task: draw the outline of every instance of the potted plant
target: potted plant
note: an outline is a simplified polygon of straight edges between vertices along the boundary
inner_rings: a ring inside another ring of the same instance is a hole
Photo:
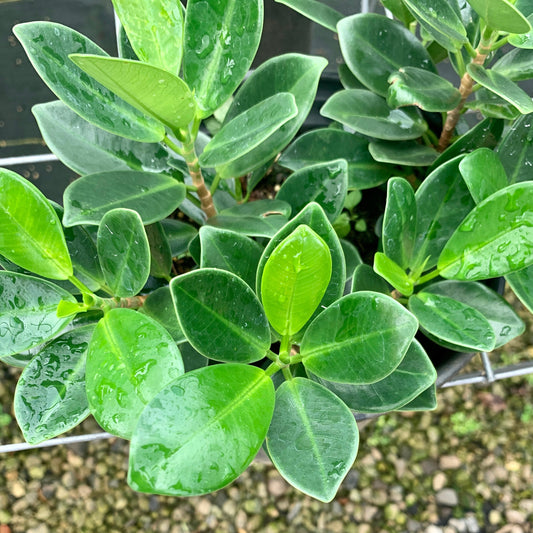
[[[324,58],[289,53],[266,61],[243,82],[260,41],[263,1],[189,1],[186,8],[167,0],[112,1],[122,24],[119,58],[111,57],[80,33],[52,22],[23,23],[13,29],[39,74],[60,100],[35,106],[33,112],[49,148],[81,177],[66,189],[61,207],[50,202],[26,180],[9,170],[0,170],[0,295],[0,359],[24,367],[15,393],[15,414],[26,440],[34,444],[62,433],[92,414],[103,429],[131,441],[128,483],[138,491],[182,496],[209,493],[231,482],[246,468],[262,445],[284,477],[303,492],[329,502],[357,455],[358,433],[352,412],[378,413],[390,410],[429,409],[435,407],[435,369],[416,335],[420,334],[455,350],[491,350],[521,333],[524,325],[508,304],[479,281],[504,275],[521,299],[530,307],[533,233],[533,185],[528,179],[531,100],[512,82],[530,69],[529,48],[516,48],[488,69],[491,55],[504,41],[528,46],[529,14],[505,1],[486,3],[383,2],[401,18],[399,23],[374,14],[341,19],[315,2],[290,2],[333,29],[336,22],[347,67],[341,77],[349,88],[332,96],[321,110],[333,125],[295,138],[312,105]],[[387,201],[375,206],[380,249],[360,252],[373,258],[373,267],[363,264],[351,238],[360,192],[379,188]],[[293,171],[273,198],[252,201],[279,152],[281,164]],[[462,80],[459,91],[437,75],[434,63],[450,53]],[[482,110],[489,118],[468,130],[460,113],[466,105]],[[440,112],[448,112],[437,153]],[[420,26],[421,41],[404,26]],[[212,138],[200,130],[208,118]],[[464,103],[472,89],[480,98]]]

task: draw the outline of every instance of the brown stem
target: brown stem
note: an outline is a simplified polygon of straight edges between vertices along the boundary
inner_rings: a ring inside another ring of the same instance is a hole
[[[126,308],[137,309],[142,307],[148,295],[138,295],[133,297],[121,298],[116,298],[105,301],[108,306],[108,308]]]

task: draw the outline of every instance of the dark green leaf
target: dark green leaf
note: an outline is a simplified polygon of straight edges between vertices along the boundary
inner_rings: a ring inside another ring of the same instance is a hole
[[[387,9],[398,19],[407,27],[410,23],[414,21],[414,18],[403,2],[403,0],[381,0],[381,2],[386,9]]]
[[[240,217],[249,216],[254,216],[267,218],[273,215],[281,215],[285,217],[290,217],[292,209],[290,205],[286,202],[276,199],[264,199],[242,204],[238,204],[230,208],[225,209],[220,213],[223,215]]]
[[[182,202],[185,197],[186,191],[185,185],[166,175],[147,172],[127,171],[112,171],[85,176],[71,183],[66,189],[64,195],[65,214],[63,220],[64,226],[71,226],[79,224],[91,224],[98,225],[105,213],[115,208],[125,208],[137,211],[146,225],[163,219],[174,211]]]
[[[426,145],[411,141],[396,142],[388,141],[375,141],[369,143],[368,148],[371,155],[376,161],[383,163],[396,164],[421,167],[430,165],[435,161],[439,154],[436,150]]]
[[[183,331],[191,345],[204,356],[219,361],[248,363],[261,360],[270,346],[270,331],[267,319],[259,301],[248,285],[235,275],[225,271],[214,269],[201,269],[174,278],[170,285],[175,308]]]
[[[111,309],[99,322],[92,337],[87,354],[86,375],[87,394],[91,411],[101,427],[107,431],[124,438],[130,438],[140,415],[144,408],[161,389],[184,373],[184,368],[180,353],[174,341],[167,331],[155,321],[131,309]]]
[[[342,238],[340,241],[343,252],[345,258],[346,270],[346,275],[347,281],[352,278],[355,268],[363,263],[362,259],[356,247],[350,242]]]
[[[128,482],[133,489],[144,492],[180,496],[188,496],[208,493],[223,487],[240,475],[255,457],[267,433],[274,409],[275,393],[272,380],[258,367],[233,364],[211,366],[189,372],[165,387],[151,402],[142,413],[131,442]]]
[[[413,291],[414,283],[402,268],[385,254],[380,252],[377,252],[374,257],[374,271],[378,274],[394,287],[397,291],[409,297]]]
[[[162,325],[171,335],[175,342],[181,343],[187,339],[182,330],[177,317],[170,290],[168,286],[164,286],[150,293],[146,298],[143,305],[138,311],[148,316]]]
[[[359,439],[359,434],[356,422],[352,414],[339,398],[322,386],[304,378],[296,378],[282,383],[277,390],[273,417],[266,441],[270,458],[282,476],[290,483],[304,493],[325,502],[331,501],[335,496],[341,482],[350,469],[357,454]]]
[[[419,138],[427,129],[427,125],[415,108],[411,107],[403,109],[390,109],[384,99],[369,91],[354,89],[339,91],[329,98],[320,111],[323,116],[339,122],[358,132],[375,138],[389,140],[405,140]]]
[[[186,253],[190,242],[198,233],[197,229],[189,224],[173,219],[163,219],[161,223],[168,239],[170,246],[172,257],[177,257]]]
[[[371,266],[364,264],[362,264],[357,266],[354,272],[352,283],[352,292],[369,291],[382,293],[390,296],[391,288],[387,282],[373,270]]]
[[[517,272],[507,275],[505,278],[516,295],[524,305],[533,314],[533,265],[532,265]]]
[[[137,60],[139,59],[132,47],[131,43],[127,35],[123,25],[120,21],[116,21],[117,47],[118,57],[129,59]]]
[[[487,24],[491,29],[518,34],[529,32],[532,28],[526,18],[508,0],[468,0],[469,3],[479,15]]]
[[[94,328],[91,324],[62,334],[44,347],[27,365],[19,378],[14,397],[14,409],[17,420],[26,441],[31,444],[36,444],[59,435],[76,426],[90,414],[85,387],[85,366],[87,350]]]
[[[311,323],[303,338],[300,351],[305,368],[321,378],[341,383],[364,384],[373,383],[386,377],[400,364],[418,328],[417,319],[400,304],[391,298],[379,293],[362,291],[345,296],[326,309]]]
[[[56,95],[75,112],[90,122],[111,133],[141,142],[158,142],[164,138],[164,127],[158,122],[148,118],[100,84],[88,76],[69,59],[69,55],[75,53],[93,54],[108,57],[101,48],[81,34],[65,26],[50,22],[31,22],[17,25],[13,31],[22,44],[29,58],[37,72]]]
[[[345,63],[338,64],[338,71],[339,79],[344,89],[366,89],[366,87],[358,80]]]
[[[334,32],[336,32],[336,24],[342,19],[344,15],[323,2],[315,0],[275,0],[278,2],[286,5],[317,23]]]
[[[519,110],[513,105],[496,94],[482,87],[475,93],[475,99],[467,102],[465,108],[479,111],[483,116],[511,120],[517,119],[521,114]]]
[[[493,65],[492,70],[500,74],[513,81],[518,81],[533,78],[533,50],[527,49],[514,49],[505,54]]]
[[[150,252],[150,275],[160,278],[170,279],[169,276],[172,265],[172,257],[170,245],[161,223],[158,222],[145,227],[146,235],[148,239]]]
[[[179,346],[185,368],[185,372],[187,372],[208,366],[209,359],[205,357],[198,352],[187,342],[182,342]]]
[[[228,230],[252,237],[260,237],[271,238],[287,223],[287,217],[278,214],[274,214],[265,216],[257,216],[247,215],[239,216],[219,214],[208,219],[206,223],[214,227]]]
[[[414,399],[410,402],[396,409],[398,411],[419,411],[434,410],[437,406],[436,389],[436,385],[434,384],[420,394]]]

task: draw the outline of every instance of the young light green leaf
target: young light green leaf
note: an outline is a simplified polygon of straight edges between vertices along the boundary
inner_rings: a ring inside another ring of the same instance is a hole
[[[369,152],[374,160],[381,163],[422,167],[432,165],[439,155],[437,151],[433,148],[415,141],[403,141],[399,142],[389,141],[374,141],[369,143],[368,148]]]
[[[339,41],[343,57],[350,69],[363,84],[377,94],[386,97],[388,92],[388,77],[400,68],[410,66],[437,72],[427,51],[418,39],[406,28],[399,23],[381,15],[371,13],[352,15],[341,20],[338,24]]]
[[[288,6],[315,22],[336,33],[336,24],[342,19],[344,15],[323,2],[315,0],[275,0],[278,2]]]
[[[374,271],[394,287],[397,291],[406,296],[410,296],[413,292],[414,285],[413,280],[410,279],[404,269],[403,269],[388,256],[381,252],[376,252],[374,258]]]
[[[242,81],[251,64],[259,45],[263,22],[263,2],[259,0],[250,0],[244,3],[234,0],[188,0],[185,21],[183,71],[185,80],[194,92],[201,118],[209,116],[229,98]]]
[[[71,294],[50,282],[22,274],[0,270],[0,346],[0,356],[11,355],[35,347],[51,338],[60,331],[71,321],[72,317],[59,318],[56,314],[57,305],[63,300],[74,303],[75,299]]]
[[[446,244],[438,260],[438,269],[443,277],[450,279],[476,280],[502,276],[522,269],[532,263],[533,235],[533,182],[529,181],[508,186],[491,195],[473,209],[459,226]]]
[[[389,140],[402,140],[415,139],[421,136],[427,129],[426,123],[415,108],[395,109],[390,109],[384,99],[369,91],[354,89],[340,91],[331,96],[320,110],[321,115],[341,123],[358,132],[375,138]]]
[[[533,265],[532,265],[517,272],[511,273],[504,277],[516,295],[528,310],[533,314]]]
[[[86,418],[90,414],[85,385],[85,367],[87,350],[95,325],[87,325],[67,332],[58,337],[45,346],[25,367],[18,381],[14,397],[14,409],[16,418],[26,441],[31,444],[36,444],[57,436],[74,427]]]
[[[487,148],[481,148],[469,154],[459,162],[459,169],[475,202],[478,203],[487,198],[487,197],[508,185],[508,180],[502,164],[495,152]]]
[[[507,0],[468,0],[469,3],[491,29],[505,32],[521,34],[531,31],[531,27],[526,17]]]
[[[114,9],[126,32],[132,47],[139,59],[143,61],[167,70],[175,74],[179,73],[183,50],[183,9],[179,2],[172,0],[113,0]]]
[[[6,169],[0,169],[0,253],[11,261],[27,270],[48,278],[63,280],[69,278],[73,273],[72,263],[58,216],[44,195],[32,184],[27,180],[15,173]]]
[[[142,62],[124,59],[85,54],[72,54],[68,57],[81,69],[107,88],[134,107],[163,124],[171,130],[176,131],[187,126],[195,116],[195,104],[193,95],[186,83],[175,75],[161,68]]]
[[[379,293],[361,291],[343,297],[326,309],[310,324],[303,338],[300,351],[305,368],[320,377],[332,381],[342,383],[363,384],[374,383],[388,376],[401,362],[418,328],[418,323],[415,317],[400,304],[391,298]]]
[[[140,417],[131,441],[128,483],[135,490],[150,493],[186,496],[205,494],[223,487],[240,475],[252,461],[264,441],[274,410],[275,393],[272,381],[263,370],[253,366],[233,364],[211,366],[188,372],[163,388],[144,410]]]
[[[125,171],[113,171],[89,175],[76,180],[67,187],[64,193],[64,201],[65,211],[63,222],[65,226],[71,226],[79,224],[87,224],[98,225],[105,213],[114,208],[125,208],[137,211],[145,224],[150,224],[163,219],[174,211],[184,200],[186,193],[186,189],[183,183],[163,174],[156,174],[149,172]]]
[[[461,98],[461,93],[448,81],[442,77],[426,70],[414,67],[402,67],[388,78],[388,82],[391,84],[388,91],[387,100],[388,105],[394,108],[404,106],[414,105],[426,111],[431,111],[436,112],[452,110],[457,106]]]
[[[284,201],[290,204],[295,212],[300,212],[309,202],[316,202],[322,207],[330,222],[335,221],[343,209],[348,185],[348,165],[344,159],[313,165],[300,169],[287,178],[276,195],[276,199]]]
[[[357,454],[359,439],[359,432],[353,415],[340,399],[324,387],[307,379],[298,377],[292,380],[282,383],[276,392],[276,400],[273,417],[267,436],[266,442],[270,458],[282,476],[290,483],[304,493],[325,502],[332,501],[343,479],[350,469]]]
[[[261,360],[270,346],[270,331],[267,319],[259,301],[248,285],[232,273],[211,268],[204,268],[174,278],[170,285],[172,296],[181,327],[190,344],[204,356],[218,361],[248,363]]]
[[[261,296],[264,308],[269,321],[275,330],[283,336],[287,335],[292,336],[301,329],[313,314],[322,299],[330,281],[332,269],[331,256],[328,246],[312,229],[304,225],[299,226],[274,249],[265,263],[261,278]]]
[[[140,415],[144,408],[161,389],[184,373],[181,355],[173,339],[163,327],[150,318],[130,309],[112,309],[101,319],[96,327],[87,352],[86,377],[87,395],[91,412],[101,427],[107,431],[127,439],[130,438]]]
[[[98,255],[106,283],[115,297],[130,297],[136,295],[146,283],[150,272],[150,249],[146,233],[141,219],[138,213],[132,210],[118,208],[108,212],[103,216],[98,229],[97,240]]]
[[[207,145],[200,157],[199,162],[202,167],[216,167],[227,164],[243,156],[261,144],[284,124],[296,116],[298,111],[294,97],[291,93],[282,92],[269,97],[240,114],[225,124]]]
[[[136,109],[119,98],[105,87],[89,77],[68,58],[70,54],[82,53],[108,57],[102,49],[83,35],[65,26],[50,22],[30,22],[17,25],[13,31],[22,44],[32,64],[43,80],[57,96],[74,111],[93,124],[111,133],[141,142],[157,142],[163,139],[165,131],[163,126],[158,122],[148,118]]]

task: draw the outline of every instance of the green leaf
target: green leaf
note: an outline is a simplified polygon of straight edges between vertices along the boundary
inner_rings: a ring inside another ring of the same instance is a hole
[[[487,148],[481,148],[469,154],[459,162],[459,169],[475,202],[478,203],[487,198],[487,197],[508,185],[508,180],[504,168],[497,155],[491,150]]]
[[[417,319],[400,304],[391,298],[379,293],[361,291],[343,297],[326,309],[311,323],[303,338],[300,351],[305,368],[320,377],[332,381],[342,383],[363,384],[374,383],[384,378],[396,369],[402,360],[418,328]]]
[[[381,2],[386,9],[387,9],[398,19],[407,27],[408,27],[410,23],[414,21],[414,18],[403,2],[403,0],[381,0]]]
[[[533,33],[531,30],[526,33],[518,34],[513,34],[509,36],[508,42],[513,46],[524,49],[533,49]],[[527,19],[530,25],[533,19],[533,16],[529,15]]]
[[[170,285],[172,296],[181,327],[188,341],[196,350],[206,357],[219,361],[246,363],[257,361],[264,357],[270,346],[270,331],[267,319],[259,301],[248,285],[234,274],[221,270],[207,268],[188,273],[174,278]]]
[[[430,165],[435,161],[439,154],[436,150],[426,145],[411,141],[394,142],[390,141],[375,141],[369,143],[368,148],[371,155],[377,162],[421,167]]]
[[[413,292],[414,282],[409,278],[404,269],[383,253],[377,252],[374,257],[374,271],[378,274],[394,287],[397,291],[409,297]]]
[[[148,172],[126,171],[113,171],[88,175],[76,180],[67,187],[64,194],[64,199],[65,212],[63,222],[65,226],[71,226],[79,224],[87,224],[98,225],[105,213],[115,208],[125,208],[137,211],[145,224],[150,224],[163,219],[174,211],[184,200],[186,193],[185,185],[168,176]]]
[[[262,252],[262,247],[250,238],[238,233],[231,231],[208,226],[202,226],[199,233],[201,245],[201,249],[200,268],[216,268],[233,273],[247,283],[250,288],[254,289],[257,268]]]
[[[272,380],[258,367],[232,364],[210,366],[187,373],[166,386],[151,402],[142,413],[131,442],[128,483],[134,490],[151,493],[179,496],[190,496],[208,493],[223,487],[240,475],[253,460],[266,436],[274,409],[275,393]]]
[[[357,266],[354,272],[352,283],[352,292],[368,291],[377,292],[388,295],[390,296],[391,288],[387,282],[379,275],[375,272],[371,266],[364,264],[362,264]]]
[[[436,41],[443,47],[452,52],[459,52],[464,44],[468,40],[466,30],[462,23],[458,6],[456,0],[443,2],[442,0],[402,0],[425,31]]]
[[[428,53],[420,41],[406,28],[397,22],[379,14],[367,13],[354,15],[341,20],[338,25],[339,41],[343,57],[349,68],[364,85],[377,94],[386,97],[388,92],[388,77],[400,68],[408,66],[416,67],[433,72],[437,72]]]
[[[191,122],[195,115],[195,104],[193,95],[186,83],[175,75],[161,68],[139,61],[85,54],[72,54],[68,57],[81,69],[107,88],[134,107],[163,124],[174,131],[184,128]]]
[[[402,178],[391,178],[388,183],[386,204],[383,221],[382,234],[383,249],[385,254],[403,269],[409,267],[414,245],[416,233],[417,209],[416,201],[414,192],[409,182]]]
[[[109,211],[102,217],[97,236],[97,247],[99,259],[107,286],[111,289],[113,295],[119,297],[130,297],[136,295],[144,287],[150,272],[150,249],[146,233],[141,219],[138,213],[132,210],[119,208]]]
[[[264,237],[270,239],[287,223],[287,217],[276,214],[264,216],[255,216],[249,215],[239,216],[219,214],[208,219],[205,223],[211,226],[243,234],[252,237]]]
[[[187,342],[182,342],[179,346],[183,361],[184,362],[185,372],[187,372],[208,366],[209,362],[209,359],[205,357],[198,352]]]
[[[351,279],[354,271],[356,267],[363,263],[363,261],[356,247],[350,242],[342,238],[340,241],[343,252],[345,258],[346,270],[346,276],[347,280]]]
[[[278,163],[283,166],[295,171],[308,166],[320,163],[325,163],[337,159],[346,159],[348,166],[348,189],[365,189],[375,187],[388,179],[394,170],[390,167],[377,162],[373,159],[368,150],[368,140],[359,135],[350,133],[339,129],[324,128],[311,131],[299,136],[283,153]]]
[[[164,127],[158,122],[148,118],[99,83],[89,77],[68,58],[70,54],[81,53],[109,57],[101,48],[81,34],[65,26],[50,22],[30,22],[15,26],[13,31],[23,46],[32,64],[43,80],[58,97],[75,112],[93,124],[111,133],[141,142],[158,142],[164,138]]]
[[[495,346],[495,334],[489,322],[479,311],[468,305],[451,298],[423,291],[409,298],[409,308],[419,321],[421,328],[439,339],[474,350],[485,351],[491,351]]]
[[[189,244],[194,238],[198,234],[198,230],[189,224],[173,219],[163,219],[161,223],[168,239],[170,246],[172,257],[177,257],[186,253],[188,249]]]
[[[383,379],[375,383],[358,385],[343,384],[331,382],[317,377],[312,377],[341,399],[352,411],[363,413],[382,413],[398,409],[412,401],[435,382],[437,375],[432,363],[421,344],[415,338],[409,347],[401,363],[393,372]]]
[[[291,93],[283,92],[269,97],[246,110],[225,124],[207,145],[200,157],[199,162],[202,167],[217,167],[228,164],[243,156],[264,142],[284,124],[296,116],[298,112],[294,97]]]
[[[273,250],[265,264],[261,278],[261,296],[266,315],[273,328],[283,336],[287,335],[291,336],[298,332],[306,323],[315,311],[323,297],[329,283],[332,269],[330,252],[327,243],[308,226],[300,225]]]
[[[175,74],[179,73],[183,49],[183,10],[181,4],[172,0],[113,0],[114,9],[124,28],[133,49],[138,57],[143,61],[167,70]]]
[[[436,409],[437,405],[436,390],[436,385],[434,384],[420,394],[414,399],[410,402],[396,409],[398,411],[421,411],[432,410]]]
[[[72,317],[60,318],[56,316],[56,309],[62,299],[74,303],[75,299],[71,294],[50,282],[22,274],[5,271],[0,271],[0,356],[11,355],[36,346],[51,338],[60,331],[71,321]]]
[[[356,422],[352,414],[339,398],[322,386],[304,378],[296,378],[282,383],[276,392],[276,401],[271,425],[267,434],[266,442],[270,458],[282,476],[300,491],[321,501],[328,502],[334,498],[341,482],[351,468],[357,454],[359,439],[359,434]]]
[[[492,70],[500,74],[513,81],[519,81],[533,78],[533,50],[527,49],[514,49],[505,54],[492,66]]]
[[[457,106],[461,98],[461,93],[447,80],[429,71],[414,67],[402,67],[388,78],[388,82],[391,84],[388,91],[387,101],[388,105],[394,108],[402,106],[414,105],[426,111],[438,112],[452,110]]]
[[[187,4],[185,23],[183,69],[185,80],[194,92],[201,118],[209,116],[227,100],[239,85],[250,67],[259,45],[263,22],[263,2],[259,0],[250,0],[244,3],[234,0],[189,0]]]
[[[505,276],[507,282],[513,291],[527,309],[533,314],[533,265],[531,265],[519,271]]]
[[[366,87],[358,80],[345,63],[339,64],[337,69],[339,78],[339,80],[344,88],[345,89],[366,89]]]
[[[150,275],[159,278],[170,279],[170,272],[172,265],[172,258],[170,245],[161,223],[157,222],[145,227],[146,235],[148,239],[150,254]]]
[[[52,206],[39,190],[27,180],[12,171],[0,168],[0,253],[13,262],[26,269],[48,278],[63,280],[73,275],[73,267],[59,219]]]
[[[14,409],[16,418],[26,441],[31,444],[36,444],[57,436],[76,426],[90,414],[85,387],[85,366],[87,350],[94,328],[91,324],[62,334],[44,347],[26,366],[18,381],[14,397]]]
[[[475,99],[470,101],[465,104],[465,108],[479,111],[484,116],[489,117],[500,118],[513,121],[521,115],[520,111],[514,106],[494,93],[482,87],[475,93]]]
[[[117,38],[116,36],[117,43],[117,47],[118,57],[129,59],[137,60],[139,59],[137,55],[133,49],[130,41],[127,35],[123,25],[120,21],[121,20],[115,21],[116,30]]]
[[[126,439],[130,438],[140,415],[144,408],[158,392],[184,372],[183,364],[180,353],[174,341],[167,331],[155,321],[131,309],[112,309],[101,319],[96,327],[87,352],[86,379],[87,395],[91,412],[101,427],[105,430]]]
[[[336,33],[336,24],[342,19],[344,15],[323,2],[315,0],[275,0],[278,2],[286,5],[305,16],[311,20]]]
[[[268,60],[255,70],[243,84],[237,93],[225,118],[225,124],[261,101],[275,94],[282,92],[293,93],[298,111],[298,115],[286,123],[263,143],[247,154],[219,170],[223,177],[234,177],[243,175],[271,160],[286,146],[297,133],[311,109],[315,96],[320,75],[327,63],[324,58],[294,54],[286,54]]]
[[[467,66],[467,71],[472,78],[478,83],[496,94],[513,105],[523,114],[533,113],[533,102],[529,95],[513,82],[497,72],[485,69],[479,65],[472,63]]]
[[[220,212],[223,215],[239,217],[251,216],[262,217],[266,218],[273,215],[280,215],[288,218],[291,214],[292,209],[289,203],[276,199],[264,199],[235,205]]]
[[[440,254],[448,240],[464,218],[475,205],[467,187],[459,171],[458,166],[462,158],[460,156],[445,163],[432,172],[424,181],[415,194],[417,206],[417,233],[411,267],[412,271],[419,267],[429,258],[425,266],[427,270],[436,265]]]
[[[72,302],[63,300],[59,302],[56,310],[56,314],[58,318],[63,318],[71,316],[73,317],[80,313],[87,312],[90,306],[84,303],[80,302]]]
[[[525,327],[524,323],[504,298],[483,284],[474,282],[451,281],[447,280],[432,284],[424,288],[424,292],[452,298],[479,311],[489,322],[495,334],[495,348],[499,348],[524,332]]]
[[[522,269],[532,262],[531,251],[533,247],[533,181],[511,185],[498,191],[477,205],[462,222],[446,244],[438,260],[438,267],[442,276],[449,279],[477,280],[502,276]]]
[[[521,34],[531,31],[531,27],[529,23],[522,13],[507,0],[468,0],[468,2],[491,29],[505,32]]]
[[[276,199],[284,201],[290,204],[295,212],[299,212],[310,202],[316,202],[322,207],[329,220],[333,222],[340,214],[344,206],[344,201],[347,192],[348,178],[348,166],[346,160],[340,159],[310,166],[300,169],[287,178],[276,195]]]
[[[114,135],[94,126],[75,113],[60,100],[33,106],[32,111],[35,117],[42,135],[48,147],[64,164],[79,174],[84,175],[113,170],[142,170],[154,172],[171,171],[172,167],[168,163],[168,151],[159,143],[142,143]]]

